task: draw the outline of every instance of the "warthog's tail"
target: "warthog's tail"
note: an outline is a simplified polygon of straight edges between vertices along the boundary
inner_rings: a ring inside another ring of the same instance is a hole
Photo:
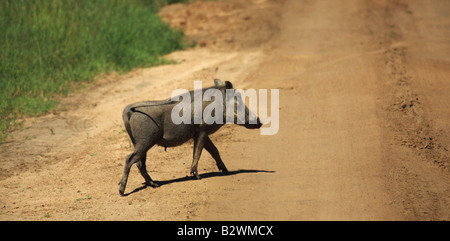
[[[124,124],[127,131],[134,145],[136,144],[135,140],[134,140],[131,128],[129,121],[131,117],[131,116],[134,112],[138,112],[143,114],[150,118],[155,124],[159,127],[158,123],[151,117],[147,114],[144,112],[138,110],[138,108],[145,107],[152,107],[164,105],[173,103],[174,102],[170,99],[166,99],[168,100],[151,101],[147,101],[139,102],[126,106],[124,110],[122,115]]]
[[[131,128],[129,121],[133,112],[131,109],[131,106],[127,106],[124,110],[122,115],[124,124],[127,132],[128,133],[133,144],[134,145],[136,144],[134,139],[133,136]]]

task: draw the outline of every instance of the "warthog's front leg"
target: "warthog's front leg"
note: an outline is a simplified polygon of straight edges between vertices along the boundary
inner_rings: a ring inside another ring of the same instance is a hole
[[[198,180],[200,180],[201,179],[199,175],[197,170],[199,158],[200,158],[203,147],[204,147],[207,136],[206,132],[201,131],[199,134],[194,137],[194,147],[193,160],[190,173]]]
[[[223,162],[220,157],[218,149],[215,146],[209,137],[206,137],[205,144],[205,148],[211,155],[215,160],[216,162],[216,164],[219,170],[223,172],[224,174],[228,174],[228,170]]]

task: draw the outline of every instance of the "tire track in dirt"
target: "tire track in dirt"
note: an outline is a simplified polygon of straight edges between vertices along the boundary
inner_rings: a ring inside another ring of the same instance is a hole
[[[382,90],[377,84],[376,76],[378,56],[383,52],[373,47],[364,31],[364,19],[360,19],[360,11],[365,9],[364,2],[332,1],[288,1],[284,8],[281,32],[267,52],[267,57],[256,71],[245,80],[261,88],[280,88],[280,132],[275,136],[265,137],[254,135],[250,141],[252,145],[245,148],[246,158],[240,160],[240,165],[256,166],[260,169],[274,171],[270,174],[264,173],[230,178],[230,184],[219,182],[208,189],[215,190],[208,204],[206,219],[217,219],[232,220],[237,218],[247,220],[357,220],[400,219],[401,215],[392,204],[384,171],[389,168],[389,162],[383,159],[381,119],[377,117],[378,105],[377,100]],[[239,186],[230,190],[225,189],[229,186]],[[231,143],[233,149],[239,148]]]
[[[412,75],[408,73],[406,59],[408,59],[408,47],[404,43],[405,39],[400,29],[393,18],[393,16],[401,17],[410,24],[412,24],[412,12],[406,3],[401,3],[393,1],[391,6],[386,7],[383,16],[380,16],[381,24],[377,31],[379,35],[375,36],[381,48],[386,49],[383,55],[384,61],[386,65],[386,72],[387,76],[386,81],[390,81],[389,86],[395,86],[387,91],[386,97],[391,104],[388,108],[390,113],[395,115],[395,118],[390,118],[393,123],[396,132],[403,133],[398,141],[403,145],[421,152],[426,156],[425,158],[441,168],[446,169],[448,164],[448,158],[442,155],[438,149],[442,149],[442,145],[436,142],[436,138],[433,138],[429,121],[426,118],[421,102],[417,93],[415,93],[412,87]],[[370,8],[375,10],[375,7]]]
[[[369,2],[367,26],[368,31],[374,35],[373,41],[385,50],[381,59],[384,63],[384,72],[379,74],[383,85],[383,111],[381,115],[386,122],[386,132],[384,137],[389,144],[385,148],[386,158],[393,161],[391,168],[388,172],[392,179],[389,184],[393,189],[391,194],[395,203],[399,208],[406,219],[417,220],[435,220],[448,219],[449,211],[446,205],[449,201],[448,196],[439,194],[448,192],[448,187],[445,183],[448,178],[448,167],[449,159],[445,144],[439,142],[440,133],[435,130],[426,114],[422,102],[423,96],[419,95],[413,85],[418,85],[409,69],[422,66],[412,66],[406,61],[412,58],[409,53],[409,46],[414,45],[415,39],[409,39],[405,36],[404,31],[413,32],[419,31],[414,20],[417,19],[408,4],[416,4],[413,2],[401,1]]]

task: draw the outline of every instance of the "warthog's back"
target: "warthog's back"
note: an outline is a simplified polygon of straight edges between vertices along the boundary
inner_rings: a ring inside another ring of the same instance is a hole
[[[149,107],[160,106],[162,105],[173,104],[177,102],[170,100],[172,99],[167,99],[165,100],[148,101],[138,102],[134,103],[127,106],[125,109],[129,108],[131,110],[141,107]]]

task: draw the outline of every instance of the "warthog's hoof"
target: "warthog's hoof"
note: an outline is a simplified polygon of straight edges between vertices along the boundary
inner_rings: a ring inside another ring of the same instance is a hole
[[[221,170],[224,175],[228,175],[229,174],[229,170],[228,172],[227,168],[224,168]]]
[[[197,172],[192,172],[194,173],[191,173],[196,180],[201,180],[201,178]]]
[[[191,168],[191,170],[190,174],[194,176],[193,177],[197,180],[200,180],[201,178],[198,173],[197,169],[195,168]]]
[[[121,196],[125,196],[124,192],[124,188],[120,187],[119,189],[119,193]]]
[[[121,181],[117,184],[120,186],[119,189],[119,194],[122,196],[126,196],[124,195],[125,187],[126,185],[122,182],[124,181]]]
[[[150,182],[143,183],[147,186],[150,186],[154,188],[160,187],[160,185],[152,181]]]

